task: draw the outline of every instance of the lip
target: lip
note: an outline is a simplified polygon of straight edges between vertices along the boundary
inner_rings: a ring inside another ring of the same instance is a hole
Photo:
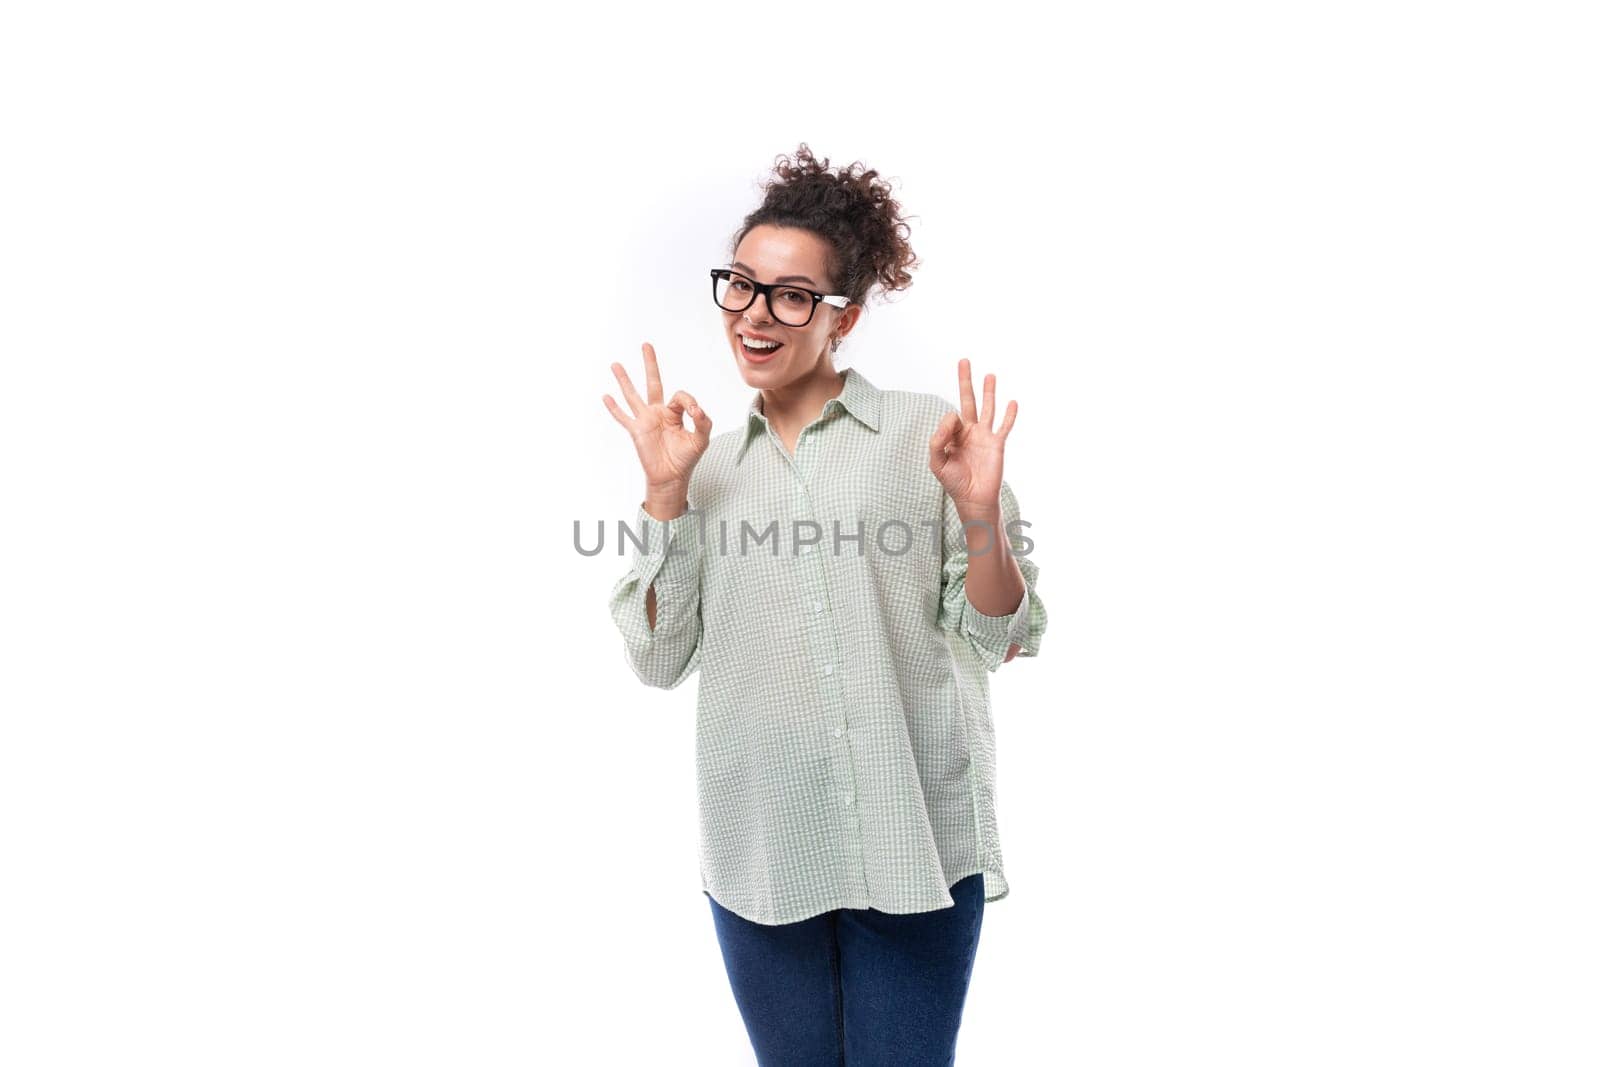
[[[765,355],[759,356],[753,354],[742,342],[737,343],[740,357],[750,364],[764,364],[773,360],[781,349],[775,349]]]
[[[751,365],[761,365],[773,360],[780,351],[784,343],[779,342],[780,347],[772,350],[764,355],[756,355],[744,345],[742,338],[746,337],[762,340],[778,341],[776,338],[771,338],[752,332],[748,333],[741,329],[735,331],[736,345],[741,358]]]
[[[742,336],[765,341],[782,342],[778,338],[760,334],[759,333],[741,328],[735,331],[737,336]]]

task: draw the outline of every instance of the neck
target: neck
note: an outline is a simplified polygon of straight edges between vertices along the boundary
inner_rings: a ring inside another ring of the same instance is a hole
[[[761,411],[781,436],[791,436],[817,418],[827,401],[842,394],[845,381],[841,373],[834,370],[830,359],[824,357],[812,372],[780,387],[761,390]]]

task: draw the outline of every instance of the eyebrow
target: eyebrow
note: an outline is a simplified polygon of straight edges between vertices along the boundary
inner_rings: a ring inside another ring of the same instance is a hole
[[[814,286],[818,284],[812,279],[802,275],[787,275],[775,279],[776,283],[792,282],[796,281],[805,282]],[[737,261],[733,261],[730,265],[743,271],[754,279],[755,273],[752,268]]]

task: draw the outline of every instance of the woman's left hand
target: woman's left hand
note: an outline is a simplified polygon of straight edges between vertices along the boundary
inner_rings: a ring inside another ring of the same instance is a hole
[[[929,467],[960,510],[999,513],[1005,442],[1014,421],[1018,406],[1015,400],[1009,401],[1001,426],[994,428],[996,378],[994,374],[985,375],[982,413],[977,410],[972,385],[969,360],[963,357],[958,364],[960,412],[947,412],[929,441]]]

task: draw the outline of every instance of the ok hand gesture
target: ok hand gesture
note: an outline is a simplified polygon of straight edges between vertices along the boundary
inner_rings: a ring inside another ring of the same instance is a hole
[[[987,374],[984,381],[984,402],[981,414],[976,408],[968,359],[962,358],[958,365],[961,411],[945,414],[929,441],[929,466],[959,509],[999,512],[1005,442],[1014,421],[1018,406],[1015,400],[1009,402],[1004,419],[998,429],[993,428],[995,409],[995,375]]]
[[[632,418],[625,414],[609,394],[603,394],[603,401],[612,415],[629,433],[634,443],[645,475],[647,493],[653,496],[681,495],[687,492],[692,470],[708,447],[711,436],[711,421],[691,395],[681,390],[674,393],[670,401],[663,403],[663,388],[653,346],[643,343],[647,398],[639,396],[621,363],[613,362],[611,367],[632,412]],[[695,427],[692,432],[683,425],[684,414],[691,416]]]

